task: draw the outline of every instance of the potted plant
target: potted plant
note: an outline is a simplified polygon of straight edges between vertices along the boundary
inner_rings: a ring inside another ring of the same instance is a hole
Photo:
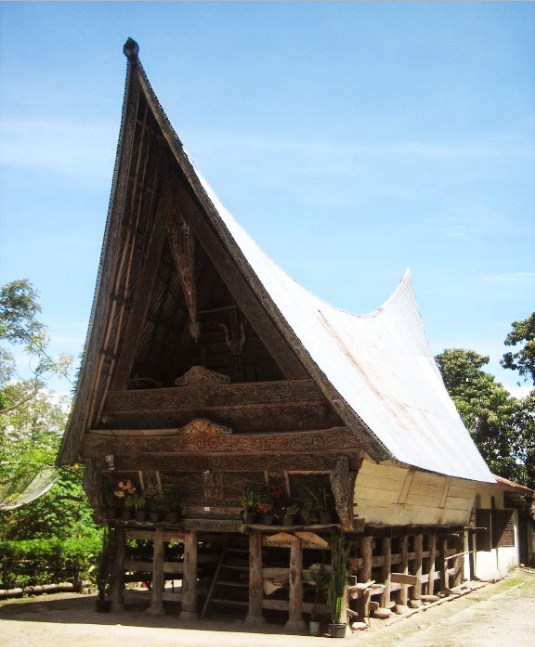
[[[350,549],[350,544],[342,533],[338,533],[334,538],[332,548],[332,571],[329,582],[329,586],[327,598],[327,604],[329,608],[331,622],[329,625],[329,633],[332,637],[344,638],[346,633],[347,623],[342,619],[345,615],[346,595],[346,590],[348,571],[347,562]]]
[[[178,484],[172,483],[165,488],[164,493],[161,499],[161,512],[165,519],[166,523],[171,524],[177,523],[181,506],[180,505],[180,490]]]
[[[305,485],[305,488],[312,499],[310,503],[309,501],[310,515],[314,519],[314,523],[320,523],[326,525],[332,523],[332,511],[334,508],[334,501],[330,489],[326,488],[322,488],[318,494]]]
[[[261,523],[265,525],[273,525],[273,504],[268,500],[261,500],[257,507],[258,511],[261,515]]]
[[[240,497],[240,503],[242,507],[242,511],[243,519],[246,524],[254,523],[258,509],[258,505],[263,501],[263,494],[259,489],[252,487],[247,487],[242,493]]]
[[[124,520],[128,520],[132,517],[131,513],[133,508],[133,502],[132,498],[136,492],[136,488],[130,479],[125,479],[118,482],[116,490],[114,492],[114,496],[122,507],[120,511],[120,518]]]
[[[308,526],[317,524],[319,521],[319,507],[315,500],[308,500],[301,506],[301,516],[303,520],[304,524]]]
[[[134,514],[136,521],[144,522],[146,517],[145,504],[145,497],[141,494],[135,492],[128,496],[125,501],[125,506],[134,510]]]
[[[284,513],[283,520],[283,526],[291,526],[295,524],[296,517],[299,515],[300,509],[299,505],[297,503],[293,503],[287,507]]]
[[[161,497],[154,497],[147,500],[148,508],[148,515],[150,523],[156,523],[160,520],[162,513],[165,509],[164,503]]]
[[[111,603],[107,598],[111,563],[110,565],[110,551],[112,543],[111,529],[105,526],[103,531],[101,548],[97,556],[97,561],[95,573],[95,579],[97,587],[97,591],[96,608],[97,612],[110,612]]]

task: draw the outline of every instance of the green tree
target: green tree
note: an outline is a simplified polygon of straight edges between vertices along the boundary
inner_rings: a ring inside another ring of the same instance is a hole
[[[48,353],[48,339],[45,326],[36,318],[40,311],[37,292],[27,280],[17,280],[0,288],[0,491],[4,497],[22,491],[43,468],[53,467],[70,406],[70,399],[66,396],[49,392],[44,387],[46,378],[55,373],[65,375],[70,365],[70,358],[65,355],[56,360]],[[0,539],[9,540],[26,538],[55,537],[63,539],[96,532],[82,485],[83,470],[77,466],[59,469],[59,479],[47,493],[38,499],[15,510],[0,512]],[[34,363],[33,373],[26,379],[19,378],[12,350],[17,346],[22,346],[27,357],[31,357]]]
[[[24,278],[7,284],[0,289],[0,414],[10,413],[33,398],[44,385],[44,380],[53,374],[67,376],[73,358],[65,354],[56,359],[52,358],[48,351],[48,335],[45,327],[36,317],[41,310],[38,300],[38,294],[29,281]],[[13,346],[22,346],[25,352],[35,363],[32,375],[21,381],[17,373],[14,357],[12,352]]]
[[[524,320],[513,322],[511,332],[507,336],[504,342],[506,346],[521,346],[517,352],[506,352],[501,361],[501,365],[505,368],[516,370],[525,382],[530,380],[535,387],[535,311]]]
[[[529,462],[534,457],[527,450],[528,446],[525,425],[527,413],[523,407],[523,401],[514,397],[490,374],[482,370],[490,358],[468,349],[447,349],[435,358],[442,375],[446,387],[455,404],[464,423],[492,472],[505,478],[527,484],[532,468]]]

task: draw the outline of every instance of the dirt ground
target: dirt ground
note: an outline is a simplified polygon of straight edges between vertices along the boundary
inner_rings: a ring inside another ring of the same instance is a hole
[[[183,623],[174,615],[170,614],[160,618],[149,617],[141,611],[133,609],[119,613],[101,614],[94,611],[94,595],[55,594],[45,596],[0,602],[0,645],[22,645],[30,647],[46,644],[61,647],[114,646],[155,647],[177,645],[184,647],[203,647],[215,643],[219,647],[301,647],[312,644],[320,646],[333,639],[325,637],[316,638],[283,634],[281,626],[266,624],[252,632],[239,621]],[[535,645],[535,569],[517,569],[497,584],[489,584],[457,599],[439,605],[396,622],[373,620],[369,629],[355,633],[344,642],[373,647],[384,647],[401,643],[405,647],[457,647],[469,645],[473,647],[515,647]],[[139,604],[134,595],[129,601],[134,607]]]

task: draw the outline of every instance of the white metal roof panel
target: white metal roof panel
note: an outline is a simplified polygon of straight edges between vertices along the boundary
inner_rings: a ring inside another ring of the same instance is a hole
[[[256,244],[223,206],[202,176],[196,171],[201,184],[246,260],[311,358],[340,395],[393,457],[402,462],[423,469],[456,477],[495,483],[494,479],[471,438],[445,388],[425,335],[422,322],[407,273],[390,299],[375,312],[362,316],[353,315],[333,307],[304,289],[279,268]]]

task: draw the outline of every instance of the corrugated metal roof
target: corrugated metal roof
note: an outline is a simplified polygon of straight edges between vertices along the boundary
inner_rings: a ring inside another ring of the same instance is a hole
[[[494,479],[462,422],[445,388],[428,343],[407,272],[394,293],[384,305],[370,314],[359,316],[337,309],[305,290],[279,268],[254,242],[220,202],[206,181],[195,169],[198,178],[220,217],[253,271],[310,357],[341,397],[390,454],[399,461],[422,469],[462,478],[494,483]]]

